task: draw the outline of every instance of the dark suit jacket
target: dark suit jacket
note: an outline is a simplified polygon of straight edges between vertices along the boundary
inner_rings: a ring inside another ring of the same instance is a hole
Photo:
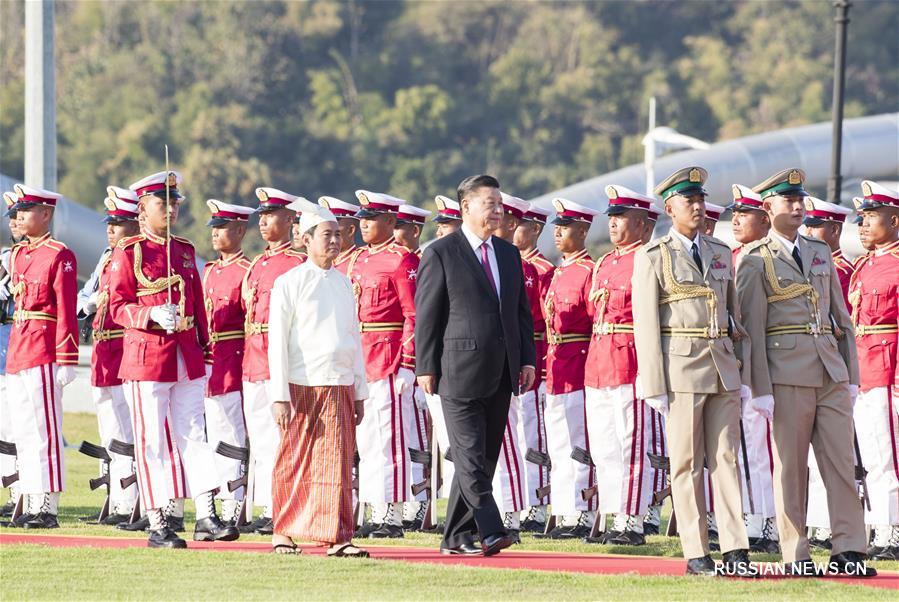
[[[515,246],[496,237],[492,241],[499,271],[501,304],[480,262],[461,230],[436,241],[425,249],[417,275],[415,343],[417,375],[432,374],[438,376],[438,394],[450,398],[473,399],[493,395],[500,388],[503,374],[509,374],[511,390],[516,393],[521,365],[535,365],[535,351],[532,316],[525,290],[520,254]]]

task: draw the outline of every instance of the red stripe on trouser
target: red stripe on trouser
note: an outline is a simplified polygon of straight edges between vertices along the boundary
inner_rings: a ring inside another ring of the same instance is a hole
[[[60,448],[60,431],[58,418],[57,403],[55,392],[55,379],[52,378],[52,367],[48,367],[48,372],[51,377],[50,383],[52,418],[54,431],[54,439],[53,443],[55,447],[58,491],[62,491],[63,487],[62,470],[61,472],[62,462],[62,456]]]
[[[658,454],[656,435],[657,421],[654,413],[650,412],[651,424],[651,448],[653,454]],[[654,492],[661,489],[660,483],[661,479],[661,470],[655,470],[653,473],[653,481],[652,486]]]
[[[423,435],[423,431],[421,422],[421,418],[415,401],[415,388],[413,385],[413,390],[412,397],[416,427],[416,433],[420,450],[425,450],[425,444]]]
[[[646,455],[644,447],[644,436],[643,436],[645,425],[645,402],[642,400],[635,400],[635,403],[639,405],[638,415],[640,420],[640,425],[637,440],[640,446],[639,461],[639,468],[637,472],[637,493],[634,507],[631,513],[633,515],[637,515],[639,511],[639,507],[641,503],[644,465]]]
[[[402,474],[402,496],[398,501],[406,502],[411,491],[408,481],[408,472],[405,460],[407,449],[407,445],[405,441],[405,434],[404,415],[402,403],[402,395],[395,396],[397,405],[397,413],[399,417],[399,430],[398,428],[400,443],[400,463]]]
[[[47,434],[47,452],[49,480],[49,487],[51,491],[55,491],[54,482],[53,457],[53,447],[50,440],[52,435],[49,412],[50,412],[47,393],[48,389],[47,383],[47,379],[45,371],[45,364],[40,367],[42,383],[42,391],[44,404],[45,418],[45,426]]]
[[[517,502],[515,510],[521,510],[524,506],[524,496],[522,484],[522,472],[518,460],[517,445],[515,437],[515,433],[512,432],[510,424],[507,422],[506,428],[509,434],[509,439],[512,447],[511,450],[512,459],[515,466],[517,491],[516,496],[516,500]]]
[[[534,389],[534,398],[536,415],[537,425],[538,451],[545,453],[545,444],[542,436],[543,428],[543,414],[540,402],[539,385],[536,385]],[[542,465],[538,467],[539,482],[541,489],[545,484],[544,468]]]
[[[898,480],[899,478],[899,459],[897,459],[897,447],[896,432],[895,428],[896,418],[894,415],[894,411],[892,395],[892,387],[886,386],[887,398],[888,424],[890,435],[893,466],[893,470]]]
[[[509,479],[509,483],[512,499],[512,511],[520,511],[524,505],[522,492],[520,468],[516,456],[516,447],[514,438],[508,420],[505,429],[505,437],[502,449],[505,459]],[[514,476],[512,470],[513,462],[515,471]]]
[[[175,459],[177,459],[177,473],[180,477],[181,489],[181,497],[186,498],[188,494],[186,484],[186,479],[184,465],[183,456],[177,445],[177,439],[172,436],[172,447]],[[171,417],[171,412],[169,411],[166,417],[167,425],[173,425],[175,420]],[[173,433],[174,427],[172,426],[170,433]],[[204,428],[204,435],[205,433],[205,426]]]
[[[508,476],[512,500],[512,511],[516,511],[516,501],[517,495],[515,489],[514,479],[513,478],[509,456],[509,446],[510,442],[508,436],[508,427],[504,436],[504,441],[501,447],[505,462]]]
[[[774,471],[774,466],[772,446],[771,433],[771,425],[770,421],[765,418],[766,428],[766,441],[769,463],[769,467],[770,473],[773,477]],[[749,468],[747,466],[747,471]]]
[[[138,464],[146,482],[146,488],[139,484],[139,491],[146,496],[145,503],[145,510],[153,509],[157,508],[154,502],[151,479],[147,465],[146,456],[146,432],[143,416],[143,409],[139,383],[136,381],[132,381],[132,389],[136,406],[134,419],[136,428],[139,421],[140,441],[140,450],[135,454],[135,458],[139,459]]]
[[[589,433],[586,427],[587,423],[586,402],[586,393],[584,390],[583,418],[584,416],[584,434],[585,448],[589,456],[590,448]],[[588,476],[587,487],[591,487],[595,482],[595,466],[591,465],[588,470]],[[594,510],[594,499],[598,496],[592,496],[587,502],[587,507],[588,511]],[[576,495],[581,495],[581,492],[576,492]]]
[[[709,495],[709,503],[707,511],[710,512],[714,512],[714,497],[711,478],[710,473],[706,478],[708,483]]]
[[[398,467],[396,455],[396,444],[395,414],[396,408],[394,388],[394,376],[388,376],[388,385],[391,402],[390,408],[391,426],[391,450],[393,454],[393,499],[395,502],[398,498],[398,482],[399,478],[398,471]]]
[[[183,491],[179,493],[179,482],[176,469],[176,457],[173,450],[173,443],[167,417],[164,422],[164,428],[171,466],[171,470],[173,489],[173,498],[177,499],[183,497]]]
[[[629,466],[628,493],[626,506],[628,510],[628,514],[632,514],[631,509],[633,504],[634,482],[634,471],[636,456],[636,435],[638,423],[637,412],[637,403],[635,399],[632,403],[633,411],[633,426],[631,434],[631,450]]]

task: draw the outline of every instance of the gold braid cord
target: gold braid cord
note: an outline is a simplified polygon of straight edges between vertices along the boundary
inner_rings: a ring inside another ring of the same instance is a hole
[[[19,282],[11,285],[10,291],[14,298],[16,308],[23,307],[23,300],[26,290],[26,283],[25,279],[21,279]],[[19,246],[14,246],[10,258],[10,267],[9,272],[12,279],[14,276],[14,268],[15,260],[21,247]]]
[[[854,270],[850,278],[848,300],[851,306],[851,320],[854,326],[858,327],[858,318],[861,302],[861,287],[855,287],[857,277],[862,267],[868,260],[871,255],[864,255],[856,265]]]
[[[785,287],[781,286],[777,277],[775,269],[773,256],[770,250],[766,245],[761,245],[759,249],[763,259],[764,269],[766,279],[772,291],[771,295],[767,296],[768,303],[773,303],[793,299],[802,296],[806,296],[809,300],[813,308],[816,326],[820,329],[821,325],[820,315],[818,307],[818,294],[814,287],[807,283],[794,283]]]
[[[554,305],[553,298],[555,293],[552,289],[552,287],[558,274],[561,273],[561,267],[555,269],[549,285],[547,289],[548,293],[544,302],[544,311],[547,341],[552,345],[555,338],[553,332],[552,325],[554,314]]]
[[[596,288],[599,268],[606,256],[613,254],[610,252],[605,255],[596,262],[594,266],[591,281],[591,287],[588,299],[591,303],[596,303],[598,311],[595,323],[600,324],[604,323],[604,317],[606,306],[610,293],[609,289],[604,287]]]
[[[142,272],[142,255],[141,246],[139,243],[134,246],[134,274],[139,285],[137,293],[138,297],[157,294],[167,290],[169,286],[181,285],[178,306],[178,313],[181,318],[185,320],[185,300],[186,296],[184,288],[184,281],[180,274],[172,274],[167,277],[161,277],[155,280],[150,279]]]
[[[674,275],[672,258],[668,247],[663,243],[658,246],[661,253],[663,276],[665,289],[671,292],[660,296],[659,304],[662,305],[689,299],[706,297],[709,316],[709,337],[718,338],[720,331],[717,314],[717,297],[714,290],[708,287],[694,284],[684,284],[677,281]]]

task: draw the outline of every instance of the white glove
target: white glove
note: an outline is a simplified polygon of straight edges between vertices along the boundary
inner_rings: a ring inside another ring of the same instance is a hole
[[[10,293],[5,283],[2,285],[0,285],[0,301],[5,301],[10,297]]]
[[[176,307],[171,304],[166,304],[152,307],[150,311],[150,318],[165,330],[168,332],[172,332],[177,328],[176,311]]]
[[[849,384],[849,391],[852,404],[854,408],[859,392],[859,386],[854,384]]]
[[[652,408],[661,414],[665,418],[667,418],[669,411],[669,400],[667,394],[663,394],[655,397],[649,397],[645,398],[645,402]]]
[[[58,386],[62,388],[74,381],[76,376],[74,367],[70,365],[63,366],[58,366],[55,379]]]
[[[212,364],[205,364],[205,375],[207,380],[211,379],[212,369],[213,368]]]
[[[412,370],[405,368],[400,368],[394,380],[394,390],[396,395],[401,396],[405,390],[411,390],[415,381],[415,376]]]
[[[750,387],[741,384],[740,392],[741,408],[741,414],[742,416],[745,412],[746,407],[752,398],[752,395]]]
[[[83,312],[88,315],[95,313],[97,310],[97,299],[98,297],[97,292],[93,292],[89,297],[85,305]]]
[[[769,421],[773,421],[774,407],[775,404],[773,395],[761,395],[763,396],[751,398],[750,407]]]

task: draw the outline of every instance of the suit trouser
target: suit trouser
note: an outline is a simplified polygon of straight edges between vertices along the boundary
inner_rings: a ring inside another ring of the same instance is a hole
[[[649,415],[644,400],[636,398],[634,384],[620,386],[604,387],[597,389],[586,387],[586,424],[591,444],[590,452],[597,469],[596,479],[599,509],[603,514],[645,515],[652,495],[647,454],[648,430],[645,423]]]
[[[773,489],[773,450],[771,438],[771,427],[767,419],[747,406],[742,417],[749,471],[752,489],[752,498],[754,509],[754,514],[769,518],[775,516]],[[752,509],[749,503],[748,487],[746,481],[746,470],[744,466],[742,449],[737,456],[742,487],[744,492],[743,501],[743,512],[749,514]]]
[[[544,454],[548,453],[547,448],[546,427],[544,418],[546,401],[546,382],[541,382],[538,386],[519,396],[521,412],[521,419],[518,430],[518,447],[524,457],[529,449],[533,449]],[[548,504],[548,497],[539,498],[536,493],[538,489],[544,487],[549,484],[549,468],[540,464],[529,462],[525,459],[524,473],[525,477],[525,501],[526,507]]]
[[[414,383],[413,387],[412,406],[409,420],[404,422],[406,429],[405,438],[409,448],[426,452],[430,450],[428,436],[429,418],[424,391]],[[411,462],[410,470],[411,476],[411,486],[423,482],[425,473],[428,467],[419,463]],[[417,495],[410,498],[422,502],[427,500],[428,490],[423,490]]]
[[[704,481],[704,463],[707,463],[716,498],[715,512],[721,552],[749,548],[742,513],[742,498],[736,457],[739,444],[739,426],[740,402],[738,391],[726,391],[719,393],[669,393],[670,411],[667,420],[667,429],[673,500],[684,557],[690,559],[704,556],[709,553],[706,497]]]
[[[440,455],[440,459],[441,477],[442,481],[440,489],[438,493],[439,497],[448,498],[451,485],[455,471],[453,463],[445,458],[446,451],[449,449],[449,437],[446,423],[442,408],[442,403],[439,395],[429,395],[425,394],[425,397],[432,424],[432,436],[436,438]]]
[[[368,383],[369,396],[364,403],[364,414],[361,422],[356,428],[356,442],[360,458],[359,471],[359,501],[363,503],[379,504],[411,501],[411,463],[409,458],[408,423],[415,420],[414,412],[413,389],[407,388],[401,396],[395,393],[395,375]]]
[[[854,407],[854,416],[862,462],[867,472],[866,480],[872,511],[865,511],[865,522],[871,525],[899,525],[899,416],[896,412],[897,399],[893,395],[890,387],[876,387],[859,394]]]
[[[92,396],[96,406],[100,444],[108,450],[113,439],[126,443],[134,443],[130,409],[122,385],[104,387],[92,387]],[[121,479],[132,474],[132,461],[130,457],[110,452],[109,475],[111,512],[124,513],[132,508],[138,495],[136,483],[123,490],[121,486]]]
[[[12,443],[15,443],[14,438],[14,427],[12,413],[10,409],[10,402],[9,393],[7,389],[7,376],[4,374],[0,374],[0,440]],[[11,455],[0,454],[0,477],[10,476],[16,472],[16,457]],[[17,483],[12,486],[17,489]]]
[[[547,394],[545,412],[549,453],[552,465],[550,474],[552,486],[550,494],[553,514],[560,516],[572,516],[581,511],[591,511],[595,509],[594,499],[584,501],[580,492],[592,485],[595,469],[571,458],[572,451],[577,447],[590,451],[586,428],[585,392],[581,390],[568,393],[554,394]]]
[[[521,420],[521,405],[519,397],[511,396],[507,423],[503,433],[503,440],[496,467],[492,484],[494,498],[501,513],[514,512],[519,512],[524,509],[525,495],[525,465],[524,456],[519,445],[518,433]]]
[[[62,492],[65,480],[65,469],[62,427],[62,388],[57,385],[55,378],[58,367],[53,362],[39,366],[24,369],[14,374],[6,374],[6,382],[9,414],[12,418],[12,438],[17,447],[17,460],[19,476],[19,490],[21,494],[32,494]]]
[[[272,499],[272,477],[280,436],[272,411],[272,404],[268,392],[269,380],[253,382],[243,381],[243,410],[247,434],[250,442],[251,460],[254,464],[253,478],[254,482],[253,495],[253,504],[271,509]]]
[[[243,414],[242,394],[240,390],[204,398],[204,403],[206,419],[206,431],[209,444],[214,451],[220,441],[231,445],[242,447],[246,446],[246,429]],[[232,492],[228,488],[228,482],[240,478],[241,474],[241,461],[215,453],[216,468],[219,481],[219,492],[216,497],[220,499],[228,499],[241,500],[244,496],[245,488],[241,487]]]
[[[135,439],[135,455],[139,489],[143,508],[147,510],[164,508],[171,499],[188,498],[214,489],[218,484],[214,453],[206,439],[203,397],[206,381],[205,377],[189,380],[182,356],[178,352],[178,380],[174,382],[144,381],[126,381],[123,386],[126,398],[132,409],[132,426]]]
[[[866,552],[866,539],[862,509],[858,499],[854,476],[853,427],[851,402],[847,382],[834,383],[826,373],[822,387],[801,387],[775,384],[773,388],[775,403],[773,426],[774,460],[774,492],[781,549],[784,563],[810,558],[806,529],[806,503],[809,445],[813,446],[827,494],[827,502],[831,520],[833,554],[849,551]]]
[[[498,390],[488,397],[475,399],[464,399],[442,398],[443,411],[447,425],[455,472],[448,501],[443,543],[447,547],[455,547],[503,531],[503,521],[493,496],[492,481],[507,424],[511,392],[509,384],[502,384]],[[509,379],[507,375],[501,381],[507,383]]]

